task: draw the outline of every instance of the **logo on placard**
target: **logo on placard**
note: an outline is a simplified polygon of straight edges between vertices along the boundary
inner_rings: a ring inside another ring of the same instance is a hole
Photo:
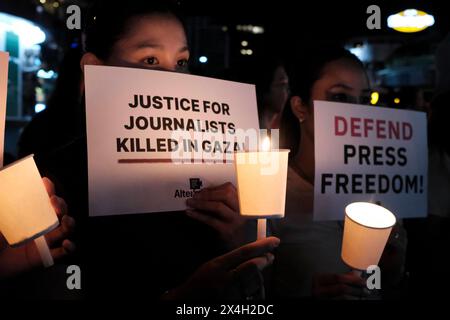
[[[195,192],[197,190],[201,189],[201,188],[203,184],[201,179],[199,178],[191,178],[189,179],[190,185],[190,189],[191,189]]]
[[[176,189],[175,191],[174,198],[192,198],[196,192],[202,188],[203,184],[202,180],[199,178],[189,178],[189,182],[190,190]]]

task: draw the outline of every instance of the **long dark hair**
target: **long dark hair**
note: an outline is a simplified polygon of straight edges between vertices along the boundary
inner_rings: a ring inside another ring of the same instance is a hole
[[[217,75],[218,78],[255,85],[258,115],[261,127],[264,113],[266,110],[265,99],[270,90],[277,68],[281,67],[285,68],[284,59],[281,57],[269,51],[256,56],[253,60],[241,65],[237,68],[225,70],[222,74]]]
[[[128,0],[124,3],[114,1],[98,0],[88,9],[87,20],[85,21],[84,32],[85,39],[84,44],[85,51],[93,53],[100,59],[107,59],[111,53],[115,44],[127,31],[132,21],[137,17],[155,14],[159,14],[171,16],[175,18],[185,27],[184,21],[181,14],[181,8],[175,1],[169,0],[153,0],[149,1],[135,0]]]
[[[450,116],[449,104],[450,100],[450,91],[445,91],[440,93],[434,97],[431,103],[431,115],[429,123],[428,132],[429,146],[433,149],[442,153],[446,153],[450,157],[450,140],[447,133],[448,131],[448,120]]]
[[[290,97],[299,96],[305,102],[311,105],[311,91],[314,84],[322,75],[324,67],[329,63],[343,58],[348,59],[354,62],[364,70],[364,67],[361,61],[354,55],[342,47],[334,46],[321,46],[314,49],[291,56],[286,66],[290,85]],[[300,124],[297,118],[293,113],[290,104],[290,99],[288,99],[287,104],[284,109],[281,120],[280,129],[280,148],[291,149],[290,156],[292,159],[298,152],[301,137],[300,134]]]

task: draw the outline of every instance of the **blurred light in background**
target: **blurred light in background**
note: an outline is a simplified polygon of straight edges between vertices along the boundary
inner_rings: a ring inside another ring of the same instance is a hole
[[[255,34],[263,34],[265,30],[264,31],[264,27],[260,26],[246,25],[237,25],[236,28],[237,31],[247,32]]]
[[[242,55],[251,55],[253,54],[253,50],[251,49],[241,49],[240,52]]]
[[[248,46],[248,42],[244,40],[245,41],[241,41],[241,46],[245,47]]]
[[[206,56],[200,56],[199,58],[199,62],[202,63],[207,63],[208,59]]]
[[[371,98],[370,102],[372,105],[376,105],[379,100],[379,93],[375,91],[376,92],[372,92],[371,94]]]
[[[36,107],[34,108],[36,113],[38,113],[46,109],[46,105],[42,103],[38,103],[34,106]]]
[[[426,13],[426,12],[414,9],[408,9],[393,15],[390,15],[387,20],[388,27],[400,32],[409,33],[418,32],[423,30],[433,25],[434,25],[435,21],[434,17]]]
[[[46,35],[44,31],[33,23],[25,19],[4,13],[0,13],[0,32],[11,32],[16,34],[20,39],[20,40],[25,46],[30,47],[34,45],[42,43],[46,40]]]
[[[367,62],[371,60],[372,56],[368,44],[364,43],[357,43],[352,46],[346,46],[346,48],[360,60],[363,62]]]
[[[394,102],[395,104],[399,104],[400,102],[400,100],[397,96],[395,99],[394,97]]]
[[[57,73],[56,73],[52,70],[46,71],[42,69],[39,69],[37,73],[37,77],[43,79],[50,79],[57,78]]]

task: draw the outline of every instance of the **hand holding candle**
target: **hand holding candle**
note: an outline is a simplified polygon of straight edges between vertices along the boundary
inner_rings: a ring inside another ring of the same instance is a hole
[[[50,181],[43,183],[32,157],[30,156],[14,163],[6,167],[0,171],[0,230],[4,237],[13,248],[5,253],[6,249],[2,253],[2,257],[6,254],[14,255],[14,249],[19,247],[27,249],[31,248],[29,244],[25,245],[29,240],[34,240],[44,266],[49,266],[53,264],[53,254],[59,256],[58,252],[50,251],[47,245],[44,235],[49,232],[50,241],[52,245],[55,239],[65,236],[73,223],[69,217],[65,218],[65,222],[61,228],[57,228],[59,223],[55,210],[64,215],[67,209],[63,200],[54,196],[54,189],[51,185]],[[27,259],[32,260],[28,262],[32,265],[34,260],[27,250]],[[65,247],[69,248],[70,246],[67,242]],[[50,231],[56,228],[55,233]]]
[[[270,150],[270,141],[267,137],[262,146],[262,150],[258,152],[235,152],[235,165],[240,211],[241,215],[250,218],[258,218],[258,239],[266,236],[266,217],[273,217],[280,218],[284,217],[287,175],[288,157],[289,150]]]
[[[396,222],[395,216],[388,210],[378,205],[365,202],[356,202],[349,205],[345,208],[346,215],[345,220],[342,250],[341,256],[344,262],[349,266],[357,270],[366,270],[369,266],[378,264],[392,229]]]
[[[75,247],[73,243],[68,238],[74,230],[75,220],[67,214],[67,206],[64,200],[56,195],[53,183],[47,178],[41,179],[47,190],[50,201],[60,220],[60,225],[55,229],[45,235],[46,242],[50,248],[49,252],[54,260],[56,261],[64,257],[74,251]],[[20,246],[11,247],[0,232],[0,279],[13,276],[30,270],[36,268],[43,266],[43,261],[34,241],[30,241]]]
[[[257,218],[257,240],[258,240],[265,238],[267,235],[267,219],[263,219],[259,218],[258,220]]]
[[[228,249],[233,249],[247,243],[246,230],[245,226],[246,220],[239,213],[239,206],[237,192],[235,187],[232,183],[228,182],[221,185],[207,187],[195,193],[193,197],[186,200],[188,208],[186,211],[187,216],[196,220],[209,226],[217,232],[220,238]]]

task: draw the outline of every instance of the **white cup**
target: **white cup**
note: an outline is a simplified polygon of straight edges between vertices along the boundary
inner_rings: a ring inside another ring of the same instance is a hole
[[[356,202],[348,205],[345,209],[345,217],[343,241],[341,255],[344,262],[353,269],[360,270],[366,270],[369,266],[378,264],[386,244],[392,229],[396,222],[396,219],[393,213],[384,207],[372,203],[364,202]]]
[[[288,159],[289,149],[282,149],[276,150],[253,152],[235,152],[234,156],[240,211],[242,216],[254,218],[284,218],[285,210],[286,189],[287,177]]]
[[[58,226],[59,222],[56,213],[52,206],[47,192],[35,163],[32,155],[31,155],[7,166],[0,170],[0,230],[10,245],[17,246],[41,236]]]

